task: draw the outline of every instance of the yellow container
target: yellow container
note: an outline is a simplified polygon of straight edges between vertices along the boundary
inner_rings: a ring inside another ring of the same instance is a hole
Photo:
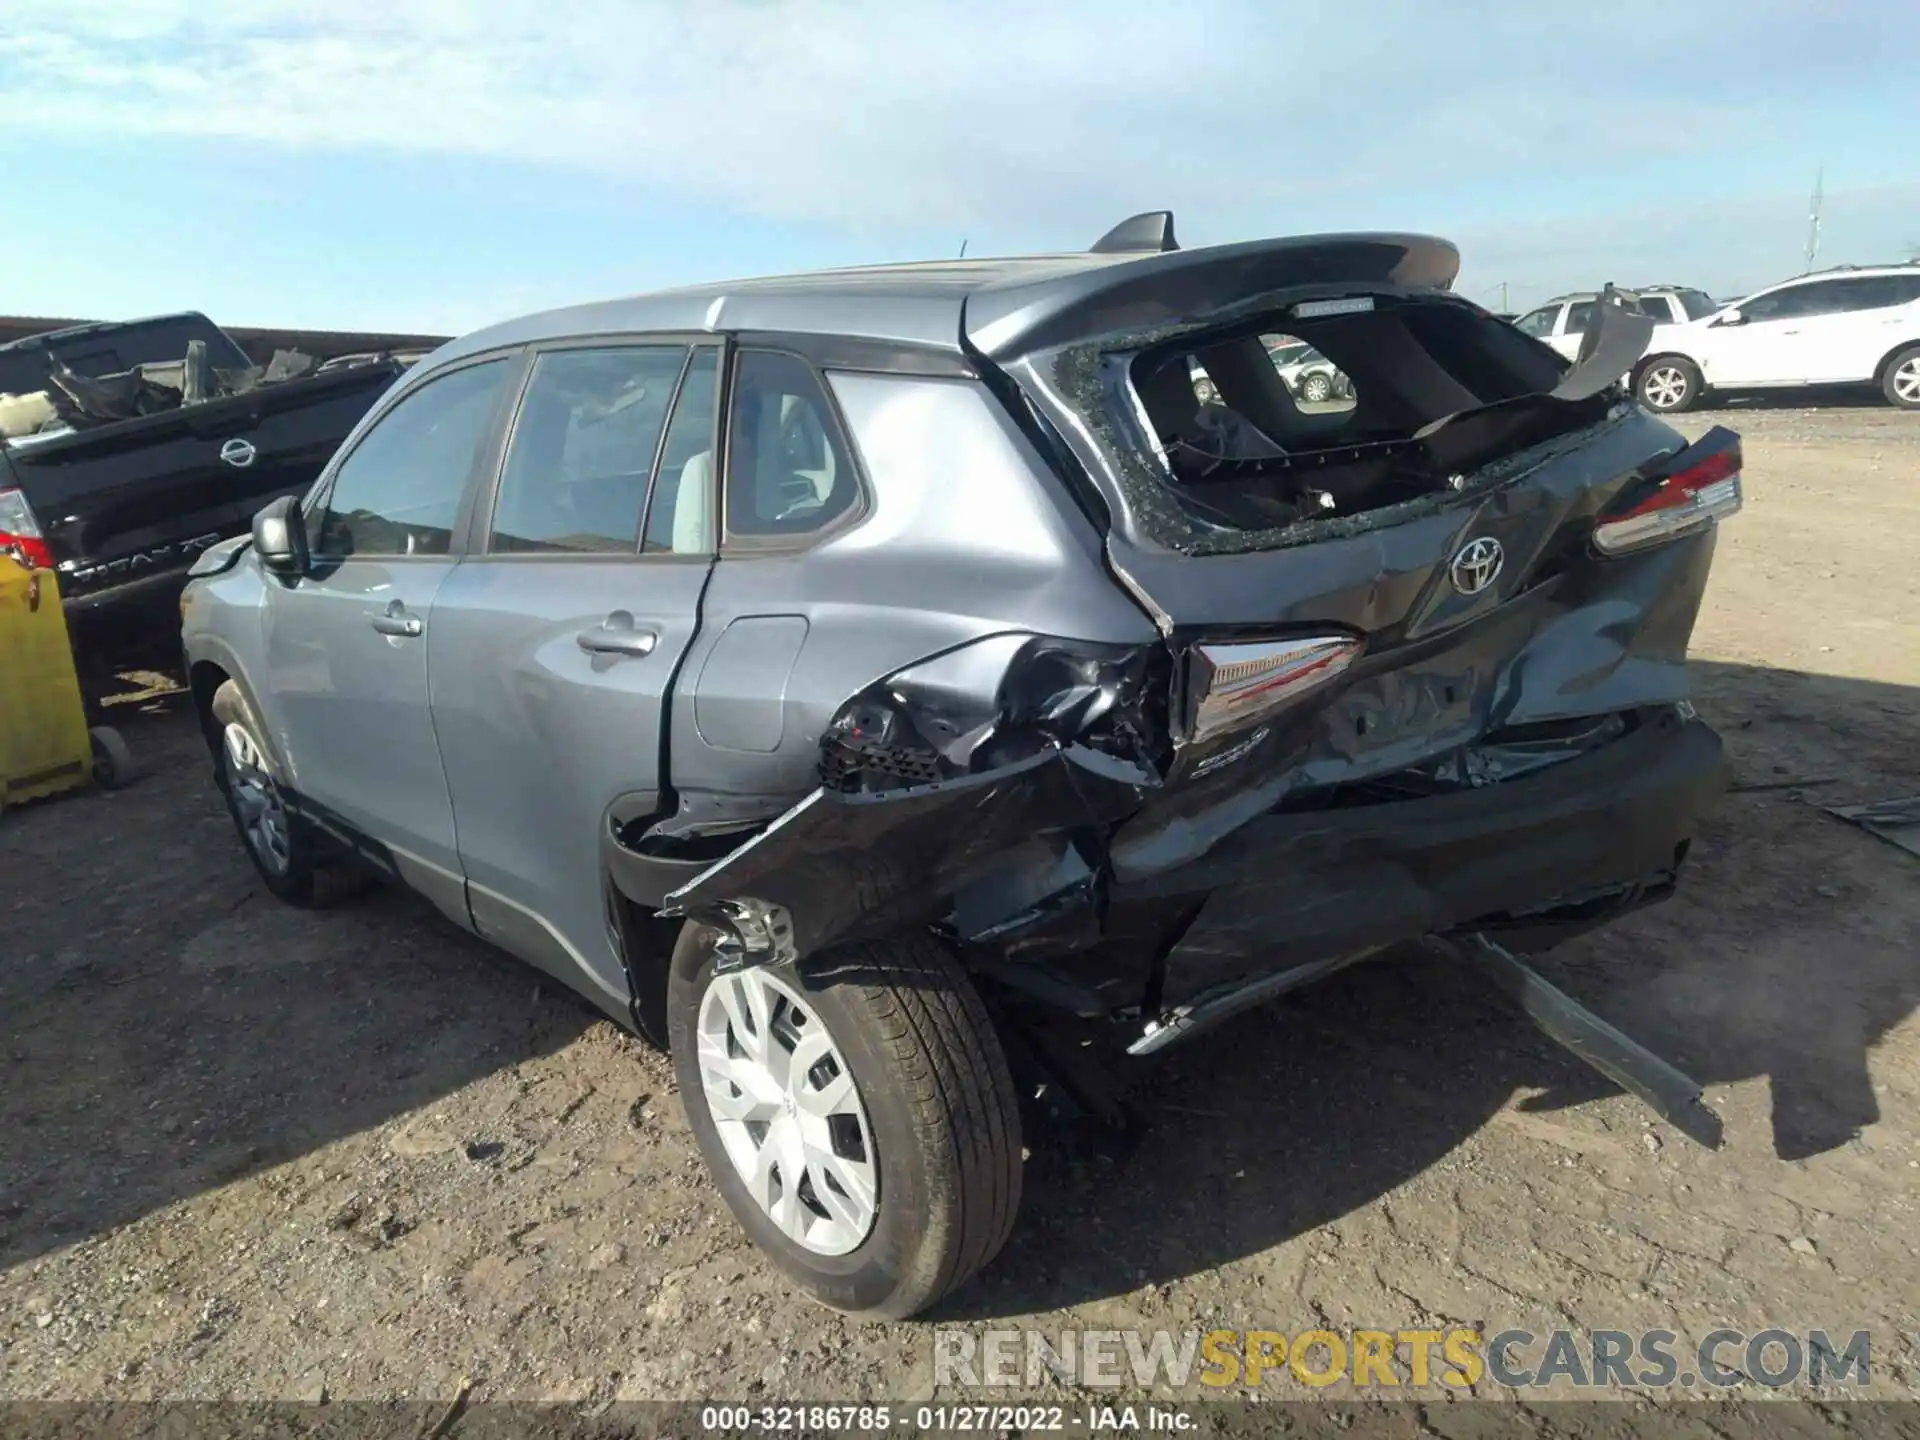
[[[131,761],[123,741],[109,728],[88,729],[55,572],[27,569],[7,555],[0,555],[0,807],[78,787],[92,780],[111,787],[133,778]]]

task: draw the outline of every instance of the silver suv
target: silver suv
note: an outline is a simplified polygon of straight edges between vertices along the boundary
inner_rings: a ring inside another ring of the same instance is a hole
[[[1157,214],[1129,221],[1088,253],[849,270],[668,292],[531,316],[456,340],[416,365],[353,432],[304,501],[278,501],[200,563],[183,601],[185,653],[221,789],[263,883],[290,903],[322,904],[372,875],[400,884],[673,1053],[691,1129],[733,1214],[774,1259],[829,1304],[884,1316],[913,1314],[981,1269],[1009,1235],[1022,1186],[1022,1101],[1039,1090],[1091,1097],[1076,1027],[1099,1027],[1125,1065],[1272,995],[1403,942],[1498,936],[1531,948],[1669,893],[1699,814],[1723,784],[1719,741],[1687,706],[1686,648],[1721,517],[1739,506],[1739,441],[1724,429],[1691,446],[1619,392],[1648,327],[1623,316],[1579,366],[1451,293],[1455,249],[1420,236],[1313,237],[1180,251]],[[1266,356],[1274,335],[1305,340],[1353,380],[1356,403],[1336,414],[1304,411]],[[1197,403],[1197,361],[1221,403]]]

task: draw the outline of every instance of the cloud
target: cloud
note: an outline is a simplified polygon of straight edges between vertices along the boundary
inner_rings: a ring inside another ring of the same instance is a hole
[[[881,229],[940,226],[1074,237],[1145,204],[1170,204],[1228,235],[1301,228],[1296,219],[1382,209],[1382,196],[1503,180],[1517,187],[1579,166],[1605,173],[1734,145],[1791,124],[1796,99],[1828,83],[1869,84],[1909,49],[1896,8],[1833,0],[1821,14],[1787,0],[1619,0],[1586,19],[1530,5],[1195,0],[1119,5],[1110,0],[885,4],[838,0],[701,0],[700,4],[594,0],[183,0],[0,0],[0,121],[9,133],[240,139],[301,152],[392,152],[566,167],[584,179],[640,183],[740,213]]]

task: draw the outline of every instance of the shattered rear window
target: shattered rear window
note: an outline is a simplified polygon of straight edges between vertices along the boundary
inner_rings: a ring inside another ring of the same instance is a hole
[[[1442,506],[1505,475],[1510,460],[1604,420],[1613,397],[1562,400],[1551,395],[1568,363],[1506,323],[1455,297],[1402,292],[1361,311],[1273,321],[1254,312],[1220,324],[1065,348],[1050,358],[1054,380],[1107,454],[1139,526],[1155,542],[1186,553],[1215,553],[1277,547],[1372,529]],[[1337,402],[1302,399],[1298,356],[1321,356],[1341,395]],[[1211,404],[1196,398],[1195,373],[1207,379]]]

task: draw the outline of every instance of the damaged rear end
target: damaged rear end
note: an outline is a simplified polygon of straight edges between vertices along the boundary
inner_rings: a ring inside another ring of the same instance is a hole
[[[1151,616],[1158,639],[1132,647],[1005,632],[926,658],[849,697],[821,740],[819,786],[797,806],[668,896],[668,909],[718,926],[730,965],[799,960],[826,947],[912,925],[938,926],[995,982],[1075,1014],[1125,1020],[1141,1051],[1388,946],[1435,936],[1502,933],[1535,947],[1670,892],[1698,816],[1725,784],[1719,741],[1687,705],[1686,650],[1712,557],[1715,521],[1739,507],[1739,440],[1721,429],[1692,446],[1619,392],[1650,324],[1610,306],[1575,365],[1449,291],[1458,257],[1443,241],[1366,235],[1151,253],[979,289],[967,298],[965,340],[977,369],[1047,462],[1036,483],[1065,487],[1103,532],[1109,575]],[[1303,342],[1346,377],[1333,402],[1301,401],[1275,365]]]

